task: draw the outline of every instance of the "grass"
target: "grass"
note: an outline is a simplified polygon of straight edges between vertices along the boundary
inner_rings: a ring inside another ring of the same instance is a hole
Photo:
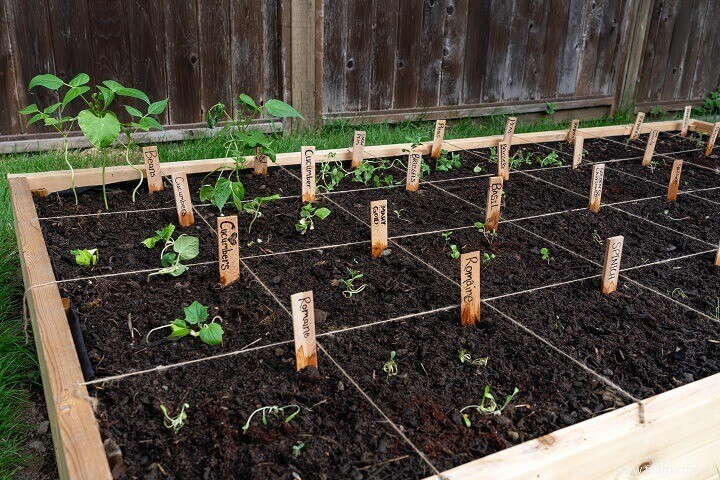
[[[31,172],[66,169],[65,163],[58,151],[32,154],[12,154],[0,156],[0,306],[0,399],[0,440],[3,446],[0,450],[0,479],[11,478],[25,460],[22,453],[30,426],[24,425],[21,419],[27,405],[31,384],[40,380],[33,347],[25,344],[22,329],[22,286],[6,174],[11,173]],[[333,122],[316,131],[278,137],[275,144],[276,152],[297,152],[302,145],[314,145],[319,149],[349,147],[354,129],[364,129],[367,133],[367,146],[407,142],[406,138],[422,136],[424,140],[431,140],[435,122],[409,122],[397,124],[377,124],[358,127],[345,122]],[[198,139],[181,143],[162,144],[157,147],[163,162],[222,157],[226,156],[221,144],[211,139]],[[467,119],[449,123],[445,138],[450,139],[500,134],[504,130],[505,116],[492,116],[474,120]],[[566,123],[558,124],[550,116],[525,122],[521,117],[516,128],[517,133],[568,128]],[[624,111],[616,116],[581,122],[581,127],[631,123],[634,119],[634,115]],[[100,166],[99,157],[75,152],[71,156],[71,162],[75,168]],[[108,164],[123,164],[122,156],[113,157]],[[136,151],[136,163],[142,163]]]

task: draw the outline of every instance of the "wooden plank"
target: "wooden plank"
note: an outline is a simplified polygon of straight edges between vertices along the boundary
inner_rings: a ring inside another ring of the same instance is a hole
[[[681,175],[682,171],[683,161],[678,159],[673,162],[667,194],[667,200],[672,201],[676,201],[678,193],[680,186]]]
[[[199,52],[198,14],[197,3],[193,1],[164,3],[166,66],[169,99],[169,123],[194,123],[204,121],[201,103],[201,89]]]
[[[469,0],[447,0],[444,17],[443,49],[442,54],[439,105],[458,105],[462,99],[463,74],[465,54],[468,47],[466,42],[469,8]],[[477,27],[473,24],[473,29]]]
[[[19,110],[26,105],[19,105],[17,88],[20,84],[17,73],[16,57],[12,52],[11,47],[14,43],[15,34],[12,30],[12,24],[9,19],[11,12],[11,6],[4,0],[0,4],[0,112],[6,112],[0,118],[0,134],[22,133]]]
[[[465,45],[465,51],[463,75],[462,99],[461,104],[483,104],[483,81],[489,64],[489,37],[492,6],[490,1],[471,1],[468,6],[467,25],[473,27],[467,29]]]
[[[692,18],[690,22],[689,32],[685,40],[686,46],[680,69],[681,74],[679,79],[676,83],[673,98],[678,99],[692,98],[692,92],[696,69],[699,63],[704,62],[700,55],[702,44],[711,40],[705,37],[712,32],[706,31],[706,23],[715,23],[706,19],[715,17],[707,17],[711,14],[712,6],[716,2],[704,0],[688,8],[692,13]],[[710,28],[716,29],[717,24]]]
[[[195,223],[194,212],[191,195],[185,170],[171,174],[173,175],[171,176],[179,225],[186,227],[193,225]]]
[[[355,131],[353,137],[353,151],[351,167],[355,168],[359,167],[362,163],[364,155],[364,151],[366,138],[366,131]]]
[[[294,341],[296,353],[296,369],[299,371],[309,366],[318,367],[316,336],[315,331],[314,299],[312,290],[307,292],[296,293],[291,296],[291,302],[293,317],[293,321]]]
[[[659,133],[659,130],[653,129],[650,133],[647,141],[646,148],[643,158],[642,165],[647,166],[651,164],[653,156]]]
[[[692,77],[691,87],[686,91],[690,98],[703,98],[708,92],[712,91],[717,87],[718,69],[717,62],[707,61],[712,58],[720,47],[720,29],[717,28],[716,22],[706,20],[701,38],[702,39],[694,50],[697,50],[698,59],[697,59]],[[720,13],[720,2],[708,1],[708,8],[705,16],[709,19],[719,18]],[[680,89],[687,89],[686,85],[682,85]]]
[[[93,55],[93,67],[92,78],[99,82],[108,79],[116,80],[126,86],[133,86],[133,73],[130,59],[129,34],[126,18],[127,14],[126,6],[123,0],[97,0],[88,2],[90,23],[92,27],[91,44]]]
[[[706,157],[711,154],[718,136],[720,132],[720,122],[716,122],[713,127],[710,135],[708,141],[704,154]]]
[[[565,40],[562,52],[560,66],[560,75],[558,80],[557,93],[558,97],[564,97],[574,95],[577,83],[577,75],[579,64],[579,60],[581,36],[584,25],[585,7],[588,2],[584,0],[569,0],[569,5],[564,6],[567,13],[567,27]]]
[[[616,65],[617,60],[621,58],[624,53],[624,42],[623,31],[624,9],[629,2],[625,0],[607,0],[603,10],[602,25],[598,33],[597,52],[594,76],[590,92],[608,95],[612,95],[615,89]]]
[[[199,54],[201,89],[201,110],[205,115],[212,106],[219,102],[224,103],[231,114],[236,115],[236,103],[233,97],[232,82],[228,82],[228,75],[232,75],[231,52],[230,6],[228,0],[200,0],[198,4],[198,22]],[[260,63],[256,58],[255,62]]]
[[[506,56],[507,62],[503,76],[504,82],[503,82],[501,98],[506,101],[509,100],[520,100],[525,99],[525,92],[522,91],[522,81],[525,68],[525,59],[528,41],[529,21],[531,6],[533,2],[521,1],[516,1],[507,25],[509,29],[505,31],[505,35],[509,38],[508,50]],[[510,12],[509,6],[507,1],[501,3],[497,8],[503,8]]]
[[[491,3],[488,44],[489,52],[489,60],[486,64],[486,69],[483,74],[482,87],[482,101],[489,103],[499,102],[503,100],[503,88],[509,77],[508,66],[508,54],[496,54],[496,52],[508,52],[511,40],[509,32],[517,0],[506,1],[502,0],[490,0],[486,3]]]
[[[232,216],[218,216],[216,224],[217,229],[218,253],[219,283],[224,286],[234,283],[240,278],[240,253],[238,233],[238,218],[236,214]]]
[[[422,8],[422,22],[419,42],[421,46],[418,59],[419,78],[417,106],[424,107],[438,106],[440,89],[444,43],[444,21],[446,17],[447,0],[424,0]]]
[[[558,47],[548,51],[546,43],[557,39],[557,32],[551,32],[547,29],[551,11],[554,16],[561,17],[560,10],[552,10],[552,0],[537,0],[532,2],[526,25],[528,38],[523,66],[522,83],[521,91],[524,99],[539,99],[543,98],[541,91],[542,72],[546,70],[557,70],[553,68],[545,68],[546,53],[554,56],[558,51]],[[550,97],[555,96],[553,91]],[[553,36],[548,40],[547,36]]]
[[[291,84],[292,104],[303,116],[305,120],[293,120],[293,126],[315,125],[319,120],[316,116],[316,99],[315,95],[316,79],[315,34],[316,36],[315,2],[320,0],[291,0]]]
[[[568,15],[564,13],[567,7],[567,0],[552,0],[548,8],[551,13],[548,18],[543,40],[543,52],[556,52],[557,64],[562,60],[563,44],[566,38],[566,33],[568,26]],[[540,69],[540,77],[538,80],[538,88],[535,98],[542,99],[556,98],[558,94],[559,65],[557,68],[548,68],[547,64],[543,64]],[[529,41],[533,41],[532,37]]]
[[[395,73],[397,43],[398,21],[400,6],[398,2],[388,2],[384,0],[374,0],[372,5],[373,23],[370,54],[372,57],[370,87],[370,99],[369,106],[370,110],[388,110],[392,108],[393,102],[393,92]],[[340,2],[329,2],[329,6],[342,3]],[[324,48],[334,48],[325,42]],[[337,111],[343,110],[340,107]]]
[[[345,69],[345,56],[343,39],[346,35],[346,24],[344,20],[345,11],[343,2],[325,2],[324,7],[323,35],[324,39],[323,60],[323,98],[324,108],[323,112],[339,112],[344,109],[345,89],[344,75],[338,74]],[[387,104],[383,105],[382,109],[388,108]],[[389,97],[392,102],[392,90]]]
[[[624,236],[621,235],[607,238],[605,242],[605,250],[602,277],[602,293],[609,294],[617,290],[619,278],[624,240]]]
[[[665,71],[665,78],[660,89],[660,98],[664,100],[675,99],[675,92],[679,84],[682,77],[682,68],[691,32],[691,23],[694,11],[698,10],[696,1],[692,5],[688,4],[685,8],[682,7],[677,10],[675,21],[672,32]]]
[[[499,175],[494,177],[490,177],[486,205],[486,215],[485,219],[484,230],[490,232],[497,231],[499,222],[500,213],[500,209],[502,201],[503,178]]]
[[[575,95],[589,95],[596,87],[594,84],[594,77],[597,60],[600,31],[602,25],[603,11],[606,6],[606,2],[589,1],[585,3],[585,11],[582,17],[582,31],[579,39],[578,66],[576,81],[576,86],[573,93]],[[604,45],[603,48],[608,49],[609,45]]]
[[[370,208],[371,245],[371,257],[376,258],[381,256],[383,252],[388,246],[388,217],[387,200],[371,201]]]
[[[611,109],[611,113],[615,113],[617,108],[635,103],[635,96],[641,64],[645,50],[645,43],[650,23],[650,16],[652,0],[641,0],[637,2],[626,2],[621,27],[621,35],[622,41],[618,41],[619,47],[616,63],[616,70],[614,96],[616,100]]]
[[[161,166],[158,151],[156,146],[152,146],[148,147],[143,147],[142,152],[149,192],[153,192],[160,191],[164,189]]]
[[[422,24],[422,9],[418,8],[416,2],[398,2],[400,6],[398,25],[398,35],[396,55],[396,66],[393,105],[393,109],[404,108],[412,108],[417,106],[418,76],[418,61],[421,45],[419,41]]]
[[[684,109],[684,113],[682,123],[680,136],[685,137],[687,134],[689,127],[691,112],[691,106],[686,106]]]
[[[345,77],[345,93],[344,104],[349,111],[363,111],[369,109],[369,99],[371,66],[370,62],[372,58],[370,49],[372,10],[372,0],[349,0],[345,2],[346,10],[345,18],[347,32],[345,48],[346,57],[343,69]]]
[[[231,67],[229,72],[225,72],[222,78],[226,80],[227,74],[231,71],[232,98],[236,98],[241,94],[246,94],[253,98],[256,102],[262,99],[266,100],[265,57],[273,58],[271,51],[265,51],[265,36],[266,36],[264,15],[258,13],[258,4],[257,0],[234,0],[229,3],[230,13],[230,32],[231,46],[230,59]],[[263,0],[261,9],[269,3]],[[241,36],[237,32],[242,32]],[[237,117],[239,112],[235,112]]]
[[[435,127],[433,137],[433,142],[431,152],[431,158],[439,158],[443,147],[443,143],[446,126],[446,120],[436,120]]]
[[[658,24],[656,35],[652,41],[654,46],[654,52],[651,66],[645,63],[642,67],[643,73],[647,72],[641,79],[641,85],[638,94],[637,101],[648,101],[652,102],[662,100],[662,91],[666,77],[672,37],[672,32],[674,28],[681,2],[677,0],[662,2],[656,2],[661,11],[654,14],[659,16],[660,20]]]
[[[589,199],[589,210],[593,213],[599,213],[601,205],[601,200],[604,180],[605,164],[594,164],[592,170],[591,183]]]
[[[58,288],[54,276],[44,239],[38,225],[37,215],[28,183],[24,178],[9,179],[15,229],[20,252],[19,256],[27,298],[48,413],[59,474],[62,479],[108,480],[112,478],[103,447],[97,422],[85,387],[79,385],[84,380]]]

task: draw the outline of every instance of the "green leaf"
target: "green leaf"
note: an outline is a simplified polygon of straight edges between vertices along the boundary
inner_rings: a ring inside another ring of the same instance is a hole
[[[188,267],[184,265],[180,264],[178,264],[167,269],[167,272],[162,272],[168,274],[174,277],[177,277],[181,275],[186,271],[188,270]]]
[[[77,86],[79,87],[74,87],[68,90],[65,95],[63,99],[62,104],[63,109],[73,100],[79,96],[83,95],[85,93],[90,90],[88,86]]]
[[[150,105],[150,101],[147,95],[143,92],[137,89],[124,87],[120,87],[115,90],[115,93],[120,96],[135,98],[142,100],[146,103]]]
[[[154,128],[158,130],[164,130],[163,126],[155,119],[152,117],[144,117],[142,122],[147,123],[147,124],[150,128]]]
[[[177,259],[177,257],[176,253],[174,253],[170,252],[163,255],[161,259],[161,266],[164,267],[170,267],[174,265]]]
[[[197,301],[194,301],[190,306],[184,307],[185,319],[186,322],[193,325],[203,324],[209,316],[208,307],[204,306]]]
[[[30,82],[29,86],[29,90],[31,90],[36,86],[41,86],[47,88],[51,90],[57,90],[65,84],[61,79],[54,75],[50,74],[42,74],[34,77]]]
[[[99,250],[95,249],[87,250],[89,249],[77,249],[71,251],[71,254],[75,256],[75,261],[77,265],[84,266],[96,265],[98,258],[97,251]]]
[[[238,98],[238,101],[243,104],[244,104],[250,108],[257,111],[259,109],[258,107],[252,98],[246,94],[240,94]]]
[[[214,196],[211,202],[218,208],[221,213],[227,201],[230,197],[232,193],[232,183],[228,178],[222,177],[216,181]]]
[[[174,241],[173,249],[178,255],[180,260],[183,261],[190,260],[196,257],[199,253],[199,241],[197,237],[187,235],[183,234]]]
[[[39,110],[36,104],[32,104],[28,106],[27,106],[21,110],[20,111],[21,114],[27,115],[39,112]]]
[[[28,125],[30,125],[36,122],[44,119],[48,117],[48,115],[42,112],[40,112],[35,115],[29,120]]]
[[[213,198],[215,194],[215,189],[216,188],[211,185],[203,185],[200,190],[200,198],[201,202],[212,201]]]
[[[90,80],[90,78],[87,74],[83,73],[81,73],[77,75],[69,82],[69,86],[76,87],[87,84]]]
[[[165,241],[168,241],[172,236],[175,231],[175,227],[174,224],[169,224],[160,230],[156,231],[157,236],[161,239]]]
[[[148,107],[147,111],[149,115],[158,115],[164,112],[170,98],[166,98],[166,99],[151,103]]]
[[[52,117],[47,117],[49,118],[45,118],[44,122],[45,126],[52,126],[59,125],[61,122],[58,120]]]
[[[120,88],[124,87],[119,83],[113,80],[106,80],[102,82],[106,87],[114,93],[116,93]]]
[[[129,115],[130,115],[134,117],[142,118],[143,117],[143,113],[137,109],[131,106],[125,104],[125,108]]]
[[[238,211],[242,211],[242,201],[244,197],[245,191],[243,184],[238,181],[232,183],[232,200],[234,205]]]
[[[316,216],[321,219],[325,219],[326,218],[330,215],[331,211],[327,208],[323,207],[319,208],[315,211],[315,216]]]
[[[60,107],[61,103],[58,102],[47,107],[42,111],[47,114],[51,114],[53,113]]]
[[[121,125],[116,116],[110,112],[105,113],[102,117],[98,117],[89,110],[83,110],[78,115],[78,123],[82,131],[89,141],[98,149],[104,148],[112,144],[117,138],[120,132]]]
[[[111,89],[104,87],[100,86],[96,86],[100,91],[103,97],[104,102],[104,106],[107,107],[111,104],[114,99],[115,95],[113,91]]]
[[[200,329],[199,334],[200,339],[205,343],[209,345],[219,345],[222,343],[222,339],[224,332],[221,326],[217,323],[213,322],[202,326]]]
[[[282,101],[275,99],[269,99],[265,104],[265,108],[270,116],[280,118],[303,118],[298,111],[288,104]]]
[[[171,327],[172,331],[168,338],[179,339],[184,337],[191,333],[192,329],[188,328],[187,323],[183,320],[177,319],[171,323]]]

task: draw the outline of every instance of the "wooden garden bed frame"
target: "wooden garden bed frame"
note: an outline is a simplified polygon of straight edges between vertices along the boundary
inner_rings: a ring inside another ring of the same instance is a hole
[[[719,476],[715,466],[720,464],[720,373],[652,397],[639,404],[633,404],[454,468],[432,479],[468,480],[472,479],[581,478],[585,479],[672,478],[707,480]],[[37,351],[59,473],[62,479],[112,479],[102,443],[97,421],[85,387],[81,370],[33,200],[33,195],[44,195],[71,188],[69,171],[8,175],[14,214],[20,261]],[[223,165],[232,165],[230,158],[161,163],[163,176],[182,171],[188,174],[210,172]],[[503,136],[493,136],[451,140],[443,146],[447,151],[466,150],[496,146]],[[519,134],[513,138],[513,145],[565,140],[567,130]],[[579,128],[589,138],[629,135],[632,125]],[[108,184],[138,179],[138,173],[129,166],[107,167],[106,180]],[[76,187],[95,186],[101,184],[101,169],[76,169],[75,181]],[[365,147],[365,158],[402,155],[406,144]],[[648,133],[651,128],[666,131],[681,130],[681,121],[644,123],[639,132]],[[351,148],[316,151],[316,161],[327,161],[327,153],[334,152],[333,161],[351,159]],[[278,165],[296,165],[301,161],[298,152],[277,155]],[[713,124],[691,119],[690,130],[710,134]],[[424,154],[429,154],[432,142],[424,142],[420,148]],[[246,168],[253,168],[252,156]],[[641,423],[641,409],[645,420]]]

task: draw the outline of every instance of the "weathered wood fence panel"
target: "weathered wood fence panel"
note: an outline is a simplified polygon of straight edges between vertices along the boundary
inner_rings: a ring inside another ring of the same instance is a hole
[[[96,80],[113,79],[146,91],[153,99],[170,97],[170,105],[160,120],[167,125],[201,124],[205,112],[218,101],[230,105],[240,92],[262,99],[273,97],[293,102],[312,121],[337,117],[371,121],[398,120],[424,115],[430,118],[544,110],[546,102],[557,103],[558,108],[602,107],[611,110],[630,100],[645,108],[660,104],[670,108],[701,99],[720,84],[720,64],[715,57],[720,48],[720,1],[714,0],[185,0],[0,0],[0,136],[44,132],[42,126],[27,127],[18,110],[31,102],[47,105],[58,97],[41,89],[29,93],[26,86],[34,74],[50,71],[65,79],[83,70]],[[293,37],[302,49],[293,54]]]

